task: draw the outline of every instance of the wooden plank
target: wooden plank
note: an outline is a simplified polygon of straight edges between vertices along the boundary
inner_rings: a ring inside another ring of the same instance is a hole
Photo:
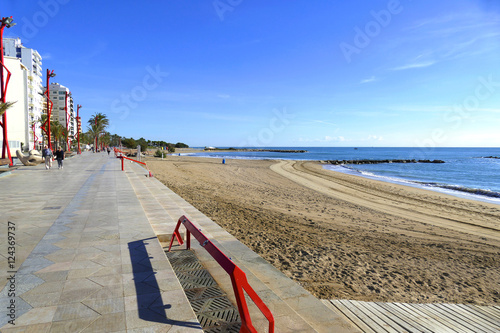
[[[480,322],[485,324],[483,325],[489,325],[489,327],[493,327],[499,323],[496,321],[486,314],[485,314],[479,309],[473,306],[468,306],[460,304],[456,305],[464,309],[470,313],[470,315],[474,315],[475,320],[479,321]]]
[[[482,310],[483,312],[487,313],[497,320],[500,320],[500,310],[495,309],[494,307],[485,306],[471,305],[478,309]]]
[[[362,308],[365,313],[370,314],[373,320],[377,322],[378,325],[384,328],[387,332],[391,333],[395,333],[406,332],[400,328],[396,323],[386,316],[378,309],[374,305],[374,303],[370,302],[364,302],[358,301],[354,304],[359,308]]]
[[[376,308],[393,322],[395,326],[393,326],[396,330],[404,332],[412,332],[423,331],[416,328],[412,322],[407,320],[407,317],[401,316],[398,312],[394,310],[395,307],[391,304],[386,307],[386,303],[378,302],[373,303]]]
[[[466,328],[462,327],[464,326],[459,325],[451,320],[443,314],[438,311],[432,304],[415,304],[415,306],[419,308],[422,312],[426,313],[433,318],[439,322],[449,330],[449,331],[463,333],[469,333]]]
[[[468,312],[458,307],[453,304],[436,304],[437,308],[438,307],[445,313],[453,320],[455,320],[465,327],[473,332],[488,332],[487,328],[484,327],[475,321],[471,320]]]
[[[339,304],[340,305],[336,306],[334,304],[335,300],[321,300],[323,304],[329,308],[331,310],[340,316],[342,316],[347,322],[351,323],[353,327],[359,328],[353,322],[350,317],[349,317],[342,311],[337,307],[339,306],[345,309],[344,307]]]
[[[365,312],[350,301],[348,300],[342,300],[341,303],[345,306],[352,312],[362,321],[373,330],[376,332],[386,332],[386,331],[383,326],[380,326],[370,313],[365,313]]]
[[[422,332],[429,333],[438,332],[479,333],[500,332],[500,306],[485,306],[441,303],[433,304],[389,303],[340,300],[330,300],[331,305],[355,324],[361,331],[370,333],[387,332]]]
[[[489,332],[491,332],[493,327],[495,326],[494,322],[495,320],[489,317],[489,315],[482,312],[476,306],[472,305],[456,304],[455,306],[458,308],[463,310],[471,321],[482,327]]]
[[[451,332],[451,330],[446,326],[442,324],[442,323],[431,316],[426,312],[422,310],[415,306],[415,304],[405,303],[399,303],[408,310],[414,313],[420,317],[419,322],[423,325],[424,325],[432,331],[435,332]]]
[[[425,326],[421,324],[419,318],[415,316],[414,312],[410,312],[405,308],[399,305],[399,303],[380,303],[380,307],[381,306],[389,310],[393,313],[407,322],[413,328],[408,327],[409,332],[435,333],[435,331],[429,329]]]
[[[482,314],[487,322],[490,323],[491,327],[495,327],[498,329],[500,326],[500,321],[496,315],[497,314],[493,314],[484,307],[474,305],[469,306],[476,311]]]
[[[467,322],[471,324],[473,326],[475,331],[484,331],[489,332],[491,328],[489,324],[471,313],[468,308],[462,308],[458,306],[455,304],[441,304],[441,306],[450,309],[450,311],[454,311],[455,313],[459,313],[462,315],[462,319]]]
[[[347,307],[338,300],[331,300],[332,305],[334,306],[353,322],[353,324],[359,328],[362,331],[366,333],[377,333],[377,331],[373,330],[370,326],[366,325],[364,321],[360,318],[353,312]]]

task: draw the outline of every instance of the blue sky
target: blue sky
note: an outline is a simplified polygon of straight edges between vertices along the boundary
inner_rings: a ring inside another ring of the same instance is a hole
[[[58,73],[54,81],[69,87],[77,104],[82,104],[81,114],[84,124],[95,112],[103,112],[111,121],[110,131],[121,136],[186,143],[192,146],[407,146],[416,147],[453,146],[500,146],[500,3],[494,0],[390,1],[269,1],[232,0],[138,1],[50,0],[28,1],[4,0],[0,9],[0,16],[13,16],[17,26],[5,30],[5,37],[21,37],[26,47],[37,49],[43,58],[43,72],[48,68]]]

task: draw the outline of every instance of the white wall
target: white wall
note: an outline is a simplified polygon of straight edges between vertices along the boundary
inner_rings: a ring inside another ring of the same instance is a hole
[[[27,89],[27,70],[21,63],[20,59],[9,57],[4,58],[5,65],[11,73],[11,76],[7,90],[6,99],[7,102],[17,102],[6,112],[7,118],[7,129],[8,139],[12,157],[16,155],[16,150],[21,148],[20,144],[24,142],[24,146],[29,143],[29,135],[27,111],[27,97],[26,93]],[[0,134],[0,147],[3,140],[3,134]]]

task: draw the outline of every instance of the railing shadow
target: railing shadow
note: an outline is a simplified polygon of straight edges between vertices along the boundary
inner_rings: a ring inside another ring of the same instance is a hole
[[[131,259],[138,306],[138,312],[139,318],[148,321],[155,322],[177,326],[202,329],[199,323],[169,319],[165,310],[173,308],[170,304],[164,304],[161,295],[161,291],[156,278],[156,272],[154,272],[146,247],[148,240],[155,239],[155,237],[127,243]]]

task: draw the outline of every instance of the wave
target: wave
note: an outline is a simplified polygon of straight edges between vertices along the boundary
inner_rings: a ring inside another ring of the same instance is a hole
[[[345,165],[323,165],[325,169],[356,175],[372,179],[385,181],[387,182],[410,186],[436,191],[461,197],[469,199],[491,202],[496,204],[500,204],[500,192],[484,189],[473,188],[460,185],[447,184],[443,183],[432,182],[414,181],[401,178],[391,177],[380,175],[370,172],[361,170]]]
[[[450,190],[462,192],[475,195],[485,196],[493,198],[500,198],[500,192],[492,191],[487,189],[483,189],[473,188],[457,185],[442,184],[438,183],[418,182],[423,185],[431,187],[436,187]]]

